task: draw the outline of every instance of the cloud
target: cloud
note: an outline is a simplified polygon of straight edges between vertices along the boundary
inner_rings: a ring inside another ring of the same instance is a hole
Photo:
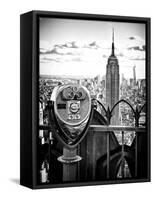
[[[136,35],[132,36],[131,36],[127,38],[123,38],[123,40],[119,45],[116,52],[117,57],[121,57],[122,59],[135,60],[145,60],[145,41],[140,37]]]
[[[144,58],[137,57],[139,58],[135,57],[137,58],[133,58],[129,59],[132,60],[136,61],[134,60],[138,61],[142,61],[143,60],[144,62],[145,58],[143,57]]]
[[[103,58],[107,58],[107,55],[103,54],[102,56]]]
[[[40,62],[43,63],[48,63],[53,61],[56,62],[60,62],[62,61],[58,58],[54,58],[42,57],[44,58],[40,58]]]
[[[80,57],[76,57],[71,60],[73,61],[79,62],[83,61]]]
[[[56,48],[62,48],[60,49],[67,48],[79,48],[79,46],[77,42],[73,41],[69,42],[67,42],[63,44],[57,44],[53,46]]]
[[[145,45],[141,45],[143,46],[137,46],[129,47],[128,50],[132,50],[141,51],[145,51]]]
[[[60,45],[56,44],[55,46],[54,44],[54,48],[61,48],[62,50],[63,46],[64,45]]]
[[[86,50],[84,49],[97,49],[101,47],[96,43],[98,42],[94,41],[87,44],[79,43],[80,42],[71,41],[73,42],[69,42],[62,44],[56,44],[51,48],[48,43],[48,46],[46,43],[45,46],[43,41],[43,43],[40,43],[44,45],[40,45],[40,54],[49,54],[66,55],[79,55],[84,51]]]
[[[85,45],[82,47],[86,48],[91,49],[97,49],[101,47],[96,43],[98,42],[94,41],[87,44],[83,44]]]
[[[126,58],[132,60],[145,60],[145,51],[143,50],[139,50],[139,47],[134,47],[136,48],[133,47],[128,49],[127,48],[124,52],[123,50],[124,58]]]
[[[135,40],[135,37],[131,36],[133,37],[129,37],[130,40]]]
[[[74,52],[70,51],[64,51],[60,49],[59,50],[56,46],[56,48],[54,48],[49,52],[47,52],[51,54],[64,55],[74,55]]]
[[[69,42],[63,45],[64,47],[69,48],[78,48],[78,46],[76,42],[74,41],[70,42]]]
[[[139,36],[132,36],[127,39],[129,40],[126,40],[127,44],[127,47],[128,49],[131,48],[129,49],[134,48],[134,50],[142,50],[143,48],[144,45],[145,47],[145,40],[144,40]]]
[[[143,50],[145,51],[146,46],[144,45],[142,45]]]
[[[46,50],[45,52],[45,50],[41,48],[40,50],[40,54],[45,54],[43,55],[47,54],[46,55],[50,54],[55,55],[53,54],[60,55],[80,55],[79,51],[74,51],[74,49],[70,48],[64,48],[59,45],[56,45],[55,47],[50,50]]]
[[[60,63],[68,62],[94,62],[92,63],[98,62],[102,62],[103,59],[105,63],[111,54],[111,44],[106,43],[105,41],[101,44],[95,41],[84,43],[74,41],[68,42],[67,42],[59,44],[56,44],[52,45],[49,43],[44,42],[40,43],[40,62],[44,63],[57,62],[62,62]],[[143,39],[138,36],[130,36],[129,38],[125,38],[119,45],[115,42],[115,54],[119,59],[126,60],[145,60],[145,44],[143,40]]]
[[[90,43],[89,46],[90,47],[98,49],[99,47],[99,46],[96,42],[95,40],[94,42]]]

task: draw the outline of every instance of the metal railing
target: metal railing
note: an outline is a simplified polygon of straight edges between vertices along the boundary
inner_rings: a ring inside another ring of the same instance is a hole
[[[106,147],[107,157],[107,169],[106,175],[107,173],[107,179],[111,178],[110,177],[110,134],[116,131],[116,134],[120,134],[122,135],[121,146],[122,164],[122,171],[123,173],[124,164],[123,164],[125,160],[124,155],[124,147],[125,143],[124,138],[125,133],[130,132],[135,132],[135,139],[136,137],[135,144],[135,177],[137,177],[138,161],[138,134],[141,134],[146,132],[146,128],[144,127],[138,127],[126,126],[122,126],[104,125],[90,125],[88,131],[91,131],[96,133],[98,132],[107,133],[107,143]],[[52,127],[50,126],[44,125],[40,125],[39,128],[39,130],[48,130],[48,131],[52,130]],[[123,175],[122,175],[123,177],[125,176]]]
[[[137,127],[127,126],[123,126],[103,125],[90,125],[89,130],[89,131],[102,132],[102,134],[105,133],[107,133],[107,152],[107,179],[111,178],[110,177],[110,134],[116,131],[119,131],[115,133],[117,134],[121,134],[122,136],[121,146],[122,146],[121,150],[122,160],[122,169],[123,167],[124,169],[124,164],[123,164],[125,160],[124,155],[124,147],[125,143],[124,138],[125,133],[129,131],[130,132],[135,132],[135,139],[136,137],[135,144],[135,177],[137,177],[138,161],[138,134],[141,134],[146,132],[146,128],[144,127]],[[121,170],[124,171],[123,169]],[[124,175],[123,176],[124,178]]]
[[[104,118],[105,116],[106,121],[106,125],[90,125],[88,131],[99,132],[105,133],[107,134],[106,141],[106,165],[106,175],[108,180],[110,177],[110,134],[114,132],[116,132],[116,134],[121,134],[121,146],[122,164],[122,168],[124,168],[125,155],[125,148],[124,150],[125,145],[125,141],[124,137],[126,132],[135,132],[135,144],[134,148],[135,154],[134,152],[135,162],[135,167],[134,165],[135,173],[134,172],[136,178],[138,175],[138,134],[141,134],[146,132],[146,127],[144,126],[139,126],[139,120],[142,111],[145,106],[145,103],[140,109],[137,107],[134,109],[130,104],[130,103],[124,100],[121,100],[116,103],[111,110],[109,107],[106,109],[103,104],[96,100],[91,100],[94,101],[95,101],[95,109],[97,109],[97,105],[100,105],[105,113]],[[110,125],[110,123],[113,113],[113,111],[118,104],[120,104],[121,103],[125,103],[129,106],[133,113],[135,123],[135,126],[120,126]],[[52,132],[53,129],[51,125],[39,125],[39,130],[47,130]],[[122,176],[124,177],[124,175],[122,172]]]

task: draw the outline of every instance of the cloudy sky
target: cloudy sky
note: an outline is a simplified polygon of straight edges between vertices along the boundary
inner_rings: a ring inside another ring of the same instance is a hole
[[[112,35],[112,30],[114,27],[115,37],[115,54],[119,61],[120,71],[120,75],[122,72],[127,79],[133,77],[133,66],[136,65],[136,74],[137,78],[145,78],[145,25],[143,24],[132,23],[110,22],[95,21],[85,20],[80,20],[45,18],[40,18],[40,74],[47,75],[60,75],[87,76],[93,77],[99,74],[102,76],[106,74],[106,68],[107,60],[111,53]]]

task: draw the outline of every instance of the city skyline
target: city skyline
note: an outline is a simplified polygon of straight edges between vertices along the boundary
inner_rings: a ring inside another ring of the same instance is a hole
[[[128,23],[114,22],[103,22],[95,21],[79,20],[59,19],[55,19],[41,18],[40,21],[40,75],[62,75],[81,76],[94,77],[100,74],[102,77],[106,72],[106,68],[107,60],[111,52],[112,34],[112,29],[114,26],[115,34],[115,54],[119,61],[119,65],[120,77],[123,73],[126,78],[133,78],[133,67],[136,66],[136,78],[141,79],[145,78],[145,25],[143,24]]]

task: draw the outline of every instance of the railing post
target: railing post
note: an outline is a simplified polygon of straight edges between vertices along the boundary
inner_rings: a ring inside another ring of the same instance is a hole
[[[107,132],[107,179],[111,178],[110,177],[110,132]]]
[[[138,174],[137,170],[138,172],[138,133],[137,132],[135,133],[136,135],[135,150],[135,176],[136,178]],[[140,110],[139,112],[138,107],[136,107],[135,116],[135,126],[138,127],[139,127]]]
[[[137,152],[138,148],[138,135],[136,131],[136,137],[135,150],[135,176],[136,178],[138,174],[137,170],[138,166],[138,150]]]
[[[110,132],[107,132],[107,179],[111,178],[110,177]],[[106,112],[107,122],[108,127],[110,124],[111,116],[112,118],[111,112],[109,106],[108,107],[108,108]]]
[[[111,118],[112,116],[111,111],[108,105],[108,108],[106,112],[107,124],[108,125],[110,125]]]
[[[122,174],[122,178],[124,178],[125,174],[124,172],[125,164],[124,151],[124,131],[122,131],[122,163],[121,168],[122,166],[121,170]]]

